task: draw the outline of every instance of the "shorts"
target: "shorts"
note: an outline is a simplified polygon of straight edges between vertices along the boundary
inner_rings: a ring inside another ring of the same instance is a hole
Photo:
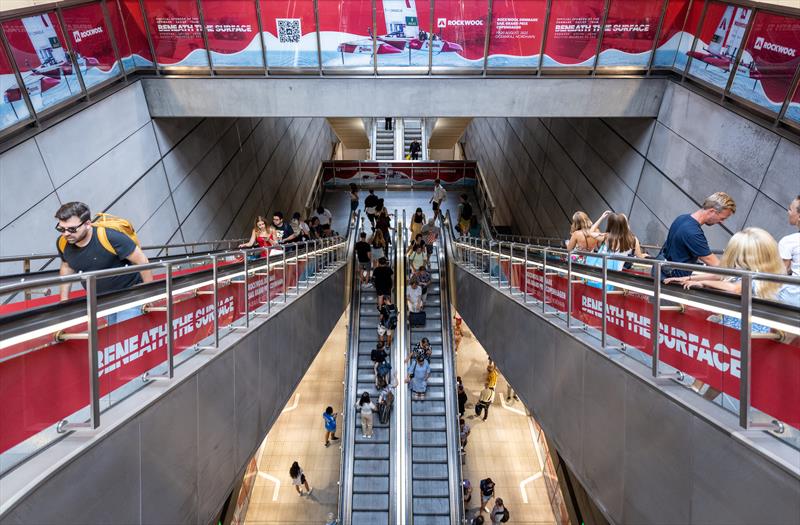
[[[377,328],[377,332],[379,336],[383,337],[385,335],[393,336],[394,330],[387,327],[381,324],[379,324]]]
[[[376,287],[376,294],[379,296],[386,296],[390,297],[391,295],[391,289],[377,289]]]
[[[364,262],[359,261],[359,266],[360,270],[365,271],[370,271],[372,267],[371,268],[371,263],[370,261]]]

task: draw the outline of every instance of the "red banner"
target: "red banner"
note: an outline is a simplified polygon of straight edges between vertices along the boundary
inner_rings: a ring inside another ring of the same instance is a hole
[[[152,39],[157,61],[160,66],[197,66],[208,67],[208,56],[206,52],[196,3],[192,1],[178,0],[145,0],[144,4],[149,28]]]
[[[492,5],[492,23],[490,37],[488,67],[518,67],[533,68],[538,67],[539,54],[543,35],[547,4],[546,0],[495,0]]]
[[[684,312],[662,311],[659,327],[659,345],[660,361],[707,384],[711,387],[738,400],[741,374],[740,332],[714,321],[710,312],[688,306]],[[800,341],[789,344],[769,340],[752,339],[751,402],[753,407],[795,428],[800,428]],[[647,354],[652,355],[651,336],[653,306],[648,296],[634,293],[608,295],[605,311],[608,335]],[[572,317],[597,329],[602,325],[602,289],[577,282],[572,289]],[[543,296],[542,271],[529,268],[525,279],[522,264],[513,264],[512,286],[541,301]],[[546,281],[547,305],[566,313],[568,287],[566,277],[548,275]],[[501,267],[505,275],[509,275],[508,261],[502,261]]]
[[[53,342],[53,336],[49,335],[4,349],[0,369],[0,426],[0,453],[88,406],[89,369],[86,342],[82,340],[71,340],[50,344],[36,349],[36,345]],[[110,326],[103,326],[98,330],[100,395],[106,396],[165,362],[167,337],[166,314],[162,312],[150,312]],[[176,296],[173,311],[173,334],[175,355],[213,334],[214,310],[211,294],[194,291]],[[221,284],[218,291],[219,326],[227,326],[244,315],[243,281]],[[297,281],[293,267],[288,265],[285,280],[281,268],[272,268],[269,278],[269,295],[272,299],[284,293],[284,286],[295,288]],[[268,276],[254,277],[248,284],[248,297],[250,312],[261,306],[267,296]],[[85,332],[84,324],[69,328],[68,333]],[[298,261],[297,276],[305,272],[305,261]],[[163,306],[162,300],[151,306]],[[200,289],[209,292],[211,286]]]
[[[611,67],[626,66],[633,66],[646,67],[649,62],[661,12],[664,4],[664,0],[615,0],[611,3],[606,22],[598,65]]]
[[[106,25],[103,11],[100,4],[86,4],[63,9],[62,14],[68,37],[76,54],[77,63],[80,68],[84,83],[88,87],[116,77],[121,74],[117,63],[109,29]]]
[[[561,0],[552,4],[547,33],[546,47],[543,65],[551,67],[580,66],[585,67],[591,67],[595,56],[605,3],[605,0]]]
[[[445,183],[456,183],[466,179],[476,180],[476,164],[472,162],[416,162],[412,163],[396,162],[370,162],[348,161],[323,162],[323,180],[327,182],[336,179],[346,180],[355,179],[362,181],[391,179],[406,180],[413,180],[419,182],[432,181],[438,178]]]

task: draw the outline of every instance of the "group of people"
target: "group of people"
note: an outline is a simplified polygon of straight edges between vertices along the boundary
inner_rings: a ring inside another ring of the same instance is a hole
[[[775,274],[800,275],[800,232],[791,233],[777,242],[764,228],[748,227],[735,233],[730,239],[721,257],[712,252],[702,227],[721,224],[736,212],[736,202],[726,193],[718,192],[707,197],[700,208],[692,213],[680,215],[672,222],[665,240],[656,258],[665,261],[661,268],[661,279],[665,284],[676,283],[686,288],[705,288],[721,290],[737,294],[741,293],[741,280],[707,272],[694,272],[670,266],[667,262],[694,264]],[[625,214],[607,211],[593,224],[586,213],[578,211],[573,216],[566,249],[636,257],[648,257],[632,232]],[[800,305],[800,290],[795,286],[760,279],[753,282],[753,297],[776,300],[785,304]],[[789,225],[800,228],[800,195],[789,204],[787,212]],[[622,269],[623,262],[608,259],[608,269],[617,270]],[[724,324],[734,326],[739,319],[731,316],[723,316]],[[590,262],[592,258],[581,254],[573,257],[578,262]],[[606,220],[605,231],[600,232],[600,224]]]
[[[271,249],[280,249],[280,245],[325,238],[335,235],[332,226],[333,217],[331,212],[322,206],[316,209],[316,215],[304,220],[299,212],[294,212],[290,221],[284,220],[284,214],[280,210],[273,213],[272,221],[268,223],[264,216],[257,216],[247,242],[240,244],[238,248],[246,248],[261,247],[265,249],[259,254],[255,254],[252,258],[260,258],[267,257]]]

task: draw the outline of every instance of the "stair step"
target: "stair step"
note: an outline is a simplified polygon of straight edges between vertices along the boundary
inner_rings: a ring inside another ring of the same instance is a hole
[[[447,498],[449,495],[449,482],[438,480],[417,480],[412,482],[412,493],[414,497],[430,498],[441,497]]]
[[[450,522],[449,514],[447,515],[415,515],[413,519],[414,525],[448,525],[452,522]]]
[[[354,511],[352,514],[351,525],[389,525],[389,517],[388,512],[374,512]]]
[[[414,431],[439,431],[446,432],[446,418],[439,415],[412,415],[412,427]]]
[[[354,446],[354,457],[357,459],[389,459],[390,452],[388,444],[359,443]]]
[[[355,475],[368,476],[389,476],[389,460],[368,460],[354,459],[354,469],[353,471]]]
[[[447,464],[414,463],[412,466],[412,480],[448,480],[448,469]]]
[[[419,415],[446,415],[446,408],[444,402],[427,400],[423,401],[416,400],[412,400],[411,404],[412,412],[412,416]]]
[[[388,493],[389,489],[389,477],[360,476],[354,476],[353,491],[355,493]]]
[[[413,446],[437,446],[446,447],[447,443],[447,435],[445,431],[435,430],[437,431],[424,431],[412,430],[412,442]]]
[[[447,463],[447,447],[414,447],[412,450],[412,459],[413,463]]]
[[[360,510],[369,511],[381,511],[379,510],[388,511],[389,509],[389,494],[354,494],[352,500],[352,507],[354,511]]]

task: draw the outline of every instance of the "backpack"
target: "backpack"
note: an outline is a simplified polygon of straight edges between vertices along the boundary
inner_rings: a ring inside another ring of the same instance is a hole
[[[481,493],[485,496],[489,496],[493,493],[494,487],[494,483],[488,484],[486,479],[480,481],[480,487]]]
[[[388,376],[391,372],[391,364],[387,361],[383,361],[385,362],[380,363],[377,368],[377,373],[379,377],[384,377]]]
[[[386,316],[386,320],[385,325],[390,329],[394,330],[397,326],[397,309],[395,305],[391,304],[387,305],[384,305]]]
[[[386,352],[382,349],[373,349],[371,352],[371,361],[376,362],[380,362],[385,361],[385,360],[387,356]]]
[[[508,510],[504,508],[503,513],[503,515],[500,521],[503,523],[508,522],[510,517],[510,514]]]
[[[105,249],[112,254],[117,255],[116,250],[108,239],[107,228],[121,233],[127,236],[138,246],[140,245],[137,235],[133,226],[128,220],[109,214],[101,213],[92,221],[92,225],[97,228],[98,240],[103,247]],[[58,240],[57,245],[59,252],[63,254],[67,244],[66,237],[60,236]]]

